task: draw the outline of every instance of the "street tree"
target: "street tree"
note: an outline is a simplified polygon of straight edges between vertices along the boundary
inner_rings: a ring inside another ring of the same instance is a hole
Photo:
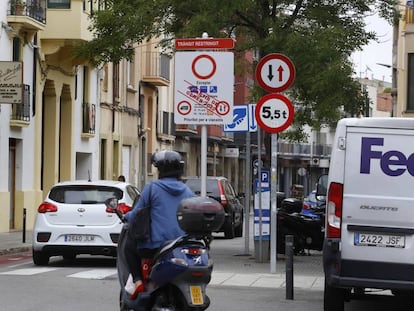
[[[167,39],[200,37],[206,31],[210,37],[234,37],[237,41],[236,50],[240,52],[254,49],[262,57],[270,53],[281,53],[287,55],[296,66],[296,76],[294,84],[287,92],[295,107],[294,130],[283,134],[290,139],[299,141],[304,139],[303,125],[308,125],[317,130],[324,125],[333,125],[343,114],[355,116],[363,114],[367,101],[367,94],[361,91],[361,86],[355,78],[355,74],[350,57],[353,52],[360,50],[372,40],[377,40],[376,33],[365,30],[364,17],[377,13],[391,24],[396,23],[399,18],[397,7],[399,0],[233,0],[229,1],[217,0],[106,0],[106,8],[92,14],[91,30],[95,38],[76,47],[76,54],[86,57],[96,65],[108,62],[118,62],[124,58],[130,58],[134,46],[152,37],[163,38],[159,44],[164,45],[172,43]],[[252,101],[257,101],[264,93],[257,86],[253,91]],[[240,74],[243,70],[254,70],[254,63],[252,68],[236,67],[236,74]]]

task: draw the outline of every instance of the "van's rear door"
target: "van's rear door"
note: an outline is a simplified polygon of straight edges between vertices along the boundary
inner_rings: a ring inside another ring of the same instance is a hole
[[[341,235],[342,245],[342,259],[407,263],[412,264],[414,259],[414,130],[406,129],[348,126],[346,133],[346,141],[343,204]]]

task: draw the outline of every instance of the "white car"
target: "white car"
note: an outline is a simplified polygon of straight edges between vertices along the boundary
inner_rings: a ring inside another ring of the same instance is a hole
[[[47,265],[51,256],[62,256],[67,260],[74,260],[78,254],[83,254],[116,256],[117,243],[122,226],[120,219],[111,209],[107,209],[104,203],[109,197],[116,197],[119,201],[119,208],[124,214],[132,208],[134,200],[138,198],[140,193],[136,187],[128,183],[109,180],[100,180],[98,181],[74,181],[58,183],[52,187],[45,200],[38,208],[33,233],[33,262],[37,265]]]

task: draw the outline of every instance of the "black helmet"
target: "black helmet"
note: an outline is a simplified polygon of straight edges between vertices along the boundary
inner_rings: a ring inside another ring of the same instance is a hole
[[[163,150],[152,155],[151,161],[154,166],[158,168],[159,174],[159,178],[168,177],[174,177],[178,178],[183,175],[184,163],[179,153],[175,151]]]

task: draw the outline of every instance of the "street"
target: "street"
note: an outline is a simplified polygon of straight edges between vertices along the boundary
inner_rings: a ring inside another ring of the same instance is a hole
[[[119,285],[116,274],[115,259],[103,257],[81,256],[73,263],[63,261],[60,257],[53,257],[47,267],[36,266],[32,263],[30,253],[0,256],[0,285],[2,289],[0,293],[1,309],[9,311],[49,311],[97,310],[101,311],[118,310],[118,303]],[[279,287],[239,286],[227,286],[215,281],[213,276],[212,284],[208,286],[207,293],[211,299],[211,307],[207,310],[216,311],[235,311],[266,310],[289,311],[323,311],[323,290],[294,288],[294,300],[287,300],[285,288]],[[244,240],[241,238],[230,240],[219,238],[213,241],[211,253],[216,262],[215,269],[217,276],[226,272],[250,273],[252,275],[261,275],[268,269],[269,263],[258,263],[250,256],[241,256]],[[395,298],[388,296],[371,296],[371,299],[355,301],[346,304],[345,311],[375,310],[380,311],[391,310],[407,310],[407,307],[397,307]],[[318,269],[318,262],[320,257],[316,254],[312,257],[307,256],[295,258],[298,263],[307,259],[312,269]],[[279,268],[283,270],[283,263],[278,260]],[[298,269],[298,274],[306,271]]]

